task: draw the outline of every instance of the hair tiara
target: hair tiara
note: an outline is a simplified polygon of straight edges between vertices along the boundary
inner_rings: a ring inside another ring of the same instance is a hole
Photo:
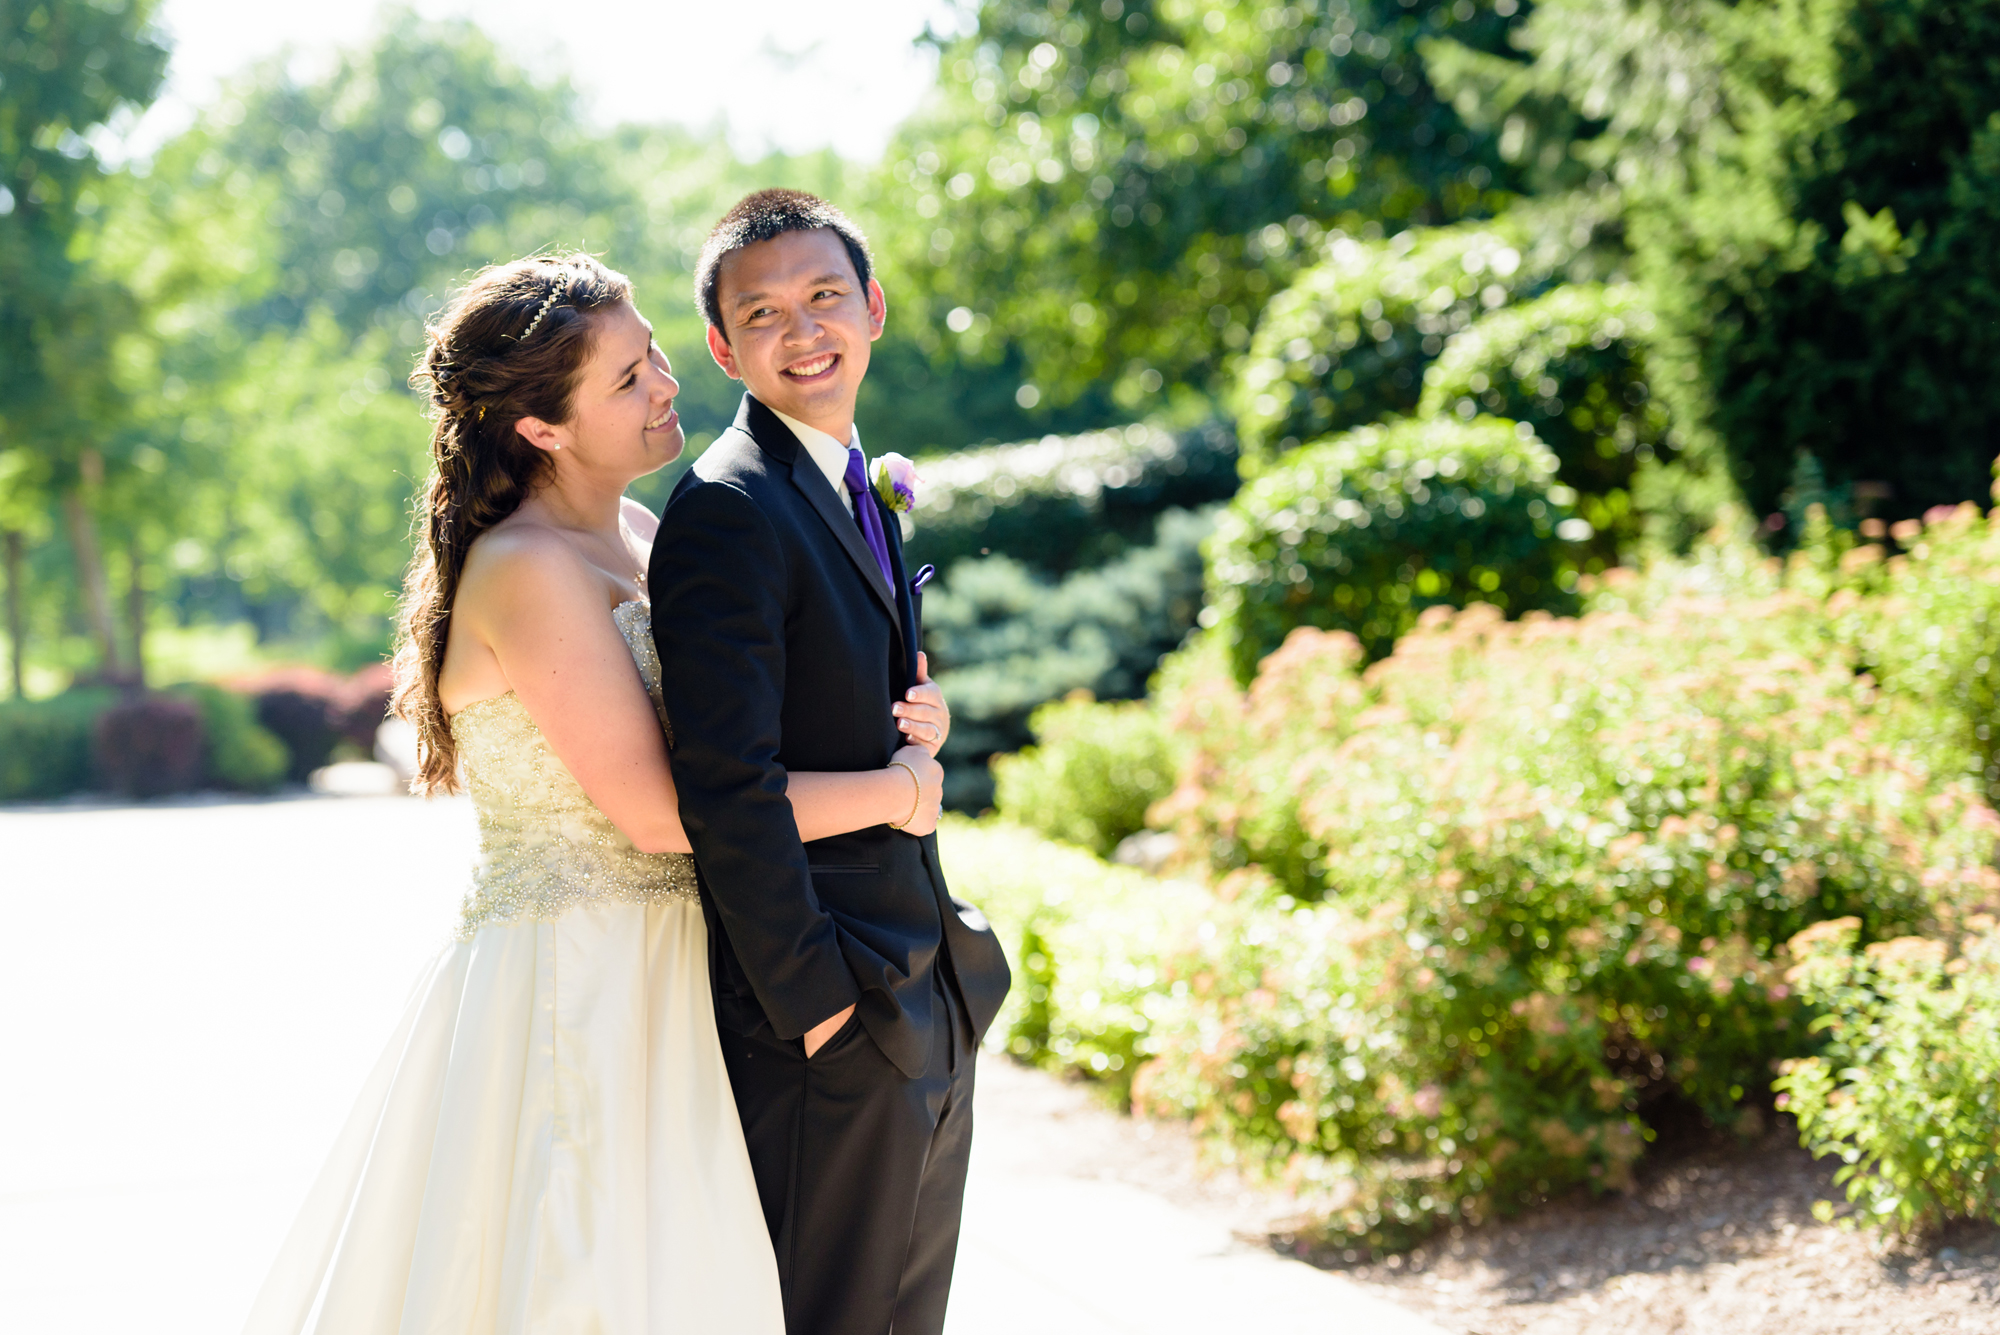
[[[517,339],[517,344],[524,342],[533,335],[551,308],[565,297],[572,273],[567,267],[560,267],[555,270],[552,288],[527,327]]]

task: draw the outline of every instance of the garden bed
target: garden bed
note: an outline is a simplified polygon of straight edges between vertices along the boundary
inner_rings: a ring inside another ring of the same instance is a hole
[[[1495,1225],[1459,1230],[1384,1263],[1346,1266],[1337,1255],[1315,1254],[1278,1232],[1273,1243],[1382,1289],[1382,1295],[1462,1335],[1654,1335],[1711,1331],[1742,1335],[1826,1335],[1857,1330],[1879,1335],[2000,1330],[2000,1229],[1963,1225],[1923,1244],[1889,1245],[1878,1236],[1814,1220],[1813,1203],[1842,1198],[1832,1179],[1837,1159],[1815,1160],[1799,1146],[1796,1125],[1783,1118],[1754,1143],[1723,1136],[1651,1157],[1630,1193],[1592,1200],[1580,1193]]]

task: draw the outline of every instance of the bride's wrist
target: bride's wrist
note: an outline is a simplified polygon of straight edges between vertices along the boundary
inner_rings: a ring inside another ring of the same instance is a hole
[[[889,790],[896,795],[889,799],[893,814],[886,822],[891,828],[900,830],[915,820],[923,805],[923,787],[921,778],[913,766],[901,760],[890,761],[887,772],[901,771],[898,780],[907,779],[908,783],[901,783]]]

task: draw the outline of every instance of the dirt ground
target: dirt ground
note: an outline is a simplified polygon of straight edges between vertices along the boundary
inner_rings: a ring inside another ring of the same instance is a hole
[[[1351,1268],[1347,1273],[1449,1330],[1469,1335],[1817,1335],[1851,1332],[1891,1335],[2000,1331],[2000,1229],[1964,1228],[1923,1245],[1889,1246],[1870,1235],[1813,1220],[1813,1202],[1840,1199],[1831,1181],[1834,1163],[1812,1161],[1784,1122],[1757,1145],[1715,1144],[1655,1164],[1629,1197],[1555,1202],[1512,1220],[1465,1231],[1381,1264]]]
[[[1813,1220],[1813,1202],[1840,1199],[1831,1181],[1833,1162],[1816,1162],[1799,1147],[1787,1119],[1754,1145],[1711,1134],[1656,1156],[1628,1197],[1558,1200],[1519,1217],[1465,1230],[1379,1264],[1344,1265],[1272,1230],[1295,1209],[1289,1199],[1203,1162],[1196,1142],[1178,1124],[1137,1122],[1107,1109],[1085,1088],[1048,1080],[1034,1100],[1051,1127],[1051,1147],[1088,1160],[1090,1175],[1131,1182],[1227,1224],[1237,1236],[1338,1270],[1378,1295],[1461,1335],[1928,1335],[1945,1332],[2000,1333],[2000,1228],[1962,1228],[1922,1245],[1887,1246],[1868,1234]]]

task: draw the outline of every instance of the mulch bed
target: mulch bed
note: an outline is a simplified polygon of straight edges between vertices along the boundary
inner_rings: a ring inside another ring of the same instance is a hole
[[[1007,1090],[994,1110],[1041,1129],[1045,1159],[1079,1176],[1125,1180],[1228,1226],[1245,1244],[1270,1246],[1335,1271],[1457,1335],[1932,1335],[1945,1332],[2000,1333],[2000,1228],[1962,1226],[1921,1242],[1889,1243],[1872,1234],[1814,1220],[1815,1201],[1844,1199],[1831,1181],[1836,1162],[1813,1160],[1799,1145],[1791,1119],[1780,1118],[1755,1142],[1692,1126],[1664,1136],[1628,1196],[1559,1198],[1513,1218],[1457,1230],[1405,1255],[1353,1265],[1275,1230],[1298,1209],[1291,1199],[1210,1162],[1183,1123],[1135,1121],[1108,1108],[1093,1088],[1013,1068],[992,1074]]]
[[[1410,1253],[1371,1264],[1344,1266],[1280,1237],[1273,1242],[1337,1269],[1458,1335],[1828,1335],[1841,1332],[1899,1335],[1940,1332],[2000,1332],[2000,1228],[1960,1226],[1937,1238],[1901,1243],[1812,1218],[1814,1201],[1844,1199],[1832,1182],[1834,1160],[1815,1161],[1800,1147],[1790,1119],[1753,1143],[1716,1135],[1655,1157],[1630,1195],[1556,1200],[1516,1218],[1456,1231]]]

